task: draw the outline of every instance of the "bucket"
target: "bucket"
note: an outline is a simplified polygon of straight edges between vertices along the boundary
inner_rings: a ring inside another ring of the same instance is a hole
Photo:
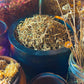
[[[59,49],[55,50],[51,50],[45,51],[35,50],[28,48],[25,47],[19,43],[16,39],[14,35],[14,31],[16,27],[21,20],[25,20],[23,19],[19,19],[18,21],[12,24],[9,30],[9,40],[12,46],[13,46],[12,51],[12,57],[21,63],[22,66],[25,72],[28,77],[29,80],[35,76],[36,74],[44,72],[50,72],[57,73],[62,76],[65,77],[66,77],[66,73],[68,68],[68,60],[70,53],[70,49],[63,47]],[[71,30],[72,29],[68,23],[66,23],[67,27]],[[55,20],[57,20],[61,23],[64,24],[64,21],[57,19]]]
[[[67,84],[66,80],[60,76],[56,74],[48,72],[46,73],[42,73],[33,78],[29,84]]]

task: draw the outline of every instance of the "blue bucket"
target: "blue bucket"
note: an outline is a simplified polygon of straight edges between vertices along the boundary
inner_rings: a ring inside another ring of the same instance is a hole
[[[22,66],[25,72],[28,77],[29,80],[35,76],[36,74],[46,72],[52,72],[60,75],[64,77],[66,77],[66,75],[68,67],[68,60],[70,53],[70,49],[63,47],[59,49],[55,50],[51,50],[45,51],[35,50],[28,48],[25,47],[19,43],[16,39],[14,35],[14,31],[16,27],[21,20],[25,20],[23,19],[19,19],[19,20],[12,24],[9,30],[9,40],[10,42],[13,46],[14,47],[12,51],[12,57],[21,63]],[[72,29],[68,23],[66,23],[67,27],[72,31]],[[64,24],[64,21],[57,19],[55,20],[57,20],[61,23]]]

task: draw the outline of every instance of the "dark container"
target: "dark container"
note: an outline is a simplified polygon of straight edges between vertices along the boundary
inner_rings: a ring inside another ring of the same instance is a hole
[[[4,22],[0,20],[0,56],[4,55],[5,56],[10,56],[10,44],[8,38],[8,28],[5,22]]]
[[[40,73],[47,72],[51,72],[56,73],[64,77],[66,77],[66,75],[68,67],[68,59],[70,54],[70,50],[64,47],[56,50],[42,51],[35,50],[28,48],[25,47],[19,43],[16,39],[14,35],[14,31],[20,20],[24,20],[25,19],[21,19],[17,21],[18,22],[13,23],[9,30],[9,39],[12,46],[13,44],[12,51],[12,57],[21,63],[22,66],[25,72],[28,77],[29,80],[37,74]],[[56,19],[57,20],[61,23],[64,24],[64,21]],[[67,27],[71,30],[73,29],[66,23]]]
[[[11,83],[12,84],[27,84],[26,81],[26,77],[23,70],[21,66],[20,67],[18,74],[13,78],[13,79]],[[5,60],[10,63],[12,61],[15,63],[19,63],[17,61],[10,57],[6,56],[0,56],[0,60],[3,59],[1,60]],[[6,83],[1,83],[1,79],[0,82],[0,84],[10,84],[8,83],[4,82]],[[1,75],[1,71],[0,73]],[[0,66],[1,66],[1,65],[0,64]],[[11,70],[10,69],[10,71],[11,71]],[[4,75],[3,74],[3,76],[4,76]],[[4,80],[4,79],[3,78],[3,80]],[[7,81],[7,80],[6,79],[6,81]]]
[[[60,76],[53,73],[47,72],[49,73],[42,73],[34,77],[29,84],[67,84],[66,80]]]

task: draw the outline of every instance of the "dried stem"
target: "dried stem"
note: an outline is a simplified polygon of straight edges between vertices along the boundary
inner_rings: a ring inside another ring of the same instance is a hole
[[[74,24],[73,26],[71,22],[70,22],[72,27],[74,31],[74,35],[75,45],[75,51],[77,54],[76,61],[78,61],[78,63],[77,64],[83,67],[83,59],[84,61],[83,53],[84,55],[83,50],[84,48],[82,48],[83,44],[82,46],[83,42],[84,42],[83,39],[83,19],[81,18],[83,18],[80,13],[80,3],[77,8],[76,5],[78,5],[74,2],[76,2],[76,0],[73,0],[73,11],[72,9],[73,13],[72,11],[73,19],[73,24]],[[80,21],[80,40],[78,40],[76,29],[75,20],[76,8],[78,13],[79,13]],[[79,3],[80,0],[78,0]],[[82,41],[82,44],[81,43]]]
[[[74,32],[74,39],[75,45],[75,49],[73,45],[72,47],[72,50],[71,50],[75,57],[77,62],[77,64],[81,66],[81,62],[82,60],[81,59],[83,58],[81,58],[83,54],[81,46],[77,36],[76,28],[75,21],[75,16],[76,10],[75,12],[76,8],[75,5],[76,7],[75,0],[73,0],[73,7],[72,11],[70,7],[70,12],[72,12],[71,17],[72,15],[73,23],[70,21],[72,28]],[[67,34],[68,34],[68,37],[70,41],[71,43],[72,41],[70,34],[70,31],[69,33],[68,29],[66,25],[65,18],[64,18],[62,10],[58,1],[59,0],[56,0],[59,8],[62,16],[64,20],[65,25]]]
[[[58,1],[59,0],[56,0],[59,8],[62,16],[64,20],[65,25],[68,36],[68,38],[69,38],[71,43],[72,43],[69,31],[67,27],[66,22],[64,18],[62,10]]]
[[[41,3],[42,5],[42,0],[39,0],[39,13],[41,16],[41,7],[42,9],[41,5],[42,7]]]

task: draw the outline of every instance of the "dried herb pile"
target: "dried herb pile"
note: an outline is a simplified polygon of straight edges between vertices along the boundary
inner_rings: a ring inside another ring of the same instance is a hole
[[[72,39],[71,35],[70,37],[70,33],[67,28],[66,26],[67,35],[68,33],[69,43],[66,45],[68,46],[64,46],[67,47],[69,46],[67,45],[73,44],[72,45],[71,48],[70,46],[71,52],[76,60],[75,60],[77,64],[75,67],[80,69],[78,70],[80,71],[84,71],[84,0],[66,0],[69,1],[69,6],[70,4],[69,10],[71,13],[71,18],[69,18],[69,22],[73,30],[74,35],[73,33],[73,35],[74,39]],[[65,18],[63,17],[63,13],[61,9],[61,7],[59,1],[60,0],[54,0],[56,1],[58,5],[62,16],[64,20],[64,24],[65,22]],[[79,15],[78,17],[79,19],[79,27],[78,25],[77,27],[76,20],[76,13],[80,14]],[[78,27],[78,29],[76,28]]]
[[[0,84],[12,84],[12,83],[15,79],[16,76],[19,71],[20,65],[17,63],[12,62],[14,61],[7,61],[4,59],[0,59]]]
[[[23,21],[22,21],[18,24],[16,29],[15,30],[15,36],[20,43],[26,47],[31,48],[37,50],[44,50],[42,51],[50,50],[54,50],[59,48],[63,46],[65,41],[67,38],[66,30],[65,29],[64,25],[63,25],[57,21],[53,19],[55,18],[54,17],[46,15],[35,15],[35,16],[28,18],[27,18]]]

